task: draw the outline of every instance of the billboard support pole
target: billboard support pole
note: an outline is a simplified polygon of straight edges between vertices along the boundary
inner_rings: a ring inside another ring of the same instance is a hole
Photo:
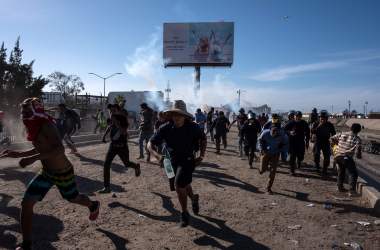
[[[200,76],[201,72],[200,70],[200,66],[195,66],[195,74],[194,91],[195,97],[198,97],[199,96],[200,88]]]

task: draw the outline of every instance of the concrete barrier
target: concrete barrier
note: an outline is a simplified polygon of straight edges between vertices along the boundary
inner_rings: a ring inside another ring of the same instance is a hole
[[[357,190],[358,192],[361,196],[362,200],[367,201],[370,206],[374,211],[375,213],[380,214],[380,193],[378,190],[371,186],[368,186],[368,183],[363,179],[359,177],[357,183]]]
[[[354,123],[358,123],[362,125],[366,129],[375,130],[379,130],[380,132],[380,119],[361,119],[351,118],[347,120],[345,124],[349,127]]]

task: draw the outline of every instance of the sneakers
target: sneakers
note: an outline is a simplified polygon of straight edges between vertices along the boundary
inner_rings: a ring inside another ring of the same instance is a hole
[[[180,227],[187,227],[189,225],[190,215],[188,212],[183,212],[181,213],[180,222]]]
[[[104,187],[104,188],[98,191],[98,193],[103,194],[110,193],[111,191],[110,187]]]
[[[135,172],[135,176],[138,177],[141,175],[141,170],[139,162],[137,165],[136,163]]]
[[[89,220],[92,221],[96,220],[99,214],[100,206],[100,202],[98,201],[93,201],[93,205],[89,208],[90,210]]]
[[[32,248],[32,242],[30,241],[24,241],[16,247],[16,250],[31,250]]]
[[[194,194],[192,201],[192,210],[195,215],[198,215],[199,213],[199,196],[198,194]]]
[[[348,194],[349,197],[357,197],[360,195],[354,190],[350,190]]]
[[[268,187],[266,193],[269,195],[273,195],[273,193],[271,189],[269,188]]]
[[[338,192],[347,192],[348,190],[343,187],[339,187],[337,188]]]
[[[143,158],[145,157],[140,155],[137,159],[145,159]]]

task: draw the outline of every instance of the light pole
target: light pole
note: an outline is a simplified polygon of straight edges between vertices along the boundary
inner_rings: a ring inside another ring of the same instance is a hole
[[[240,108],[241,97],[241,93],[246,91],[239,89],[237,90],[238,98],[238,107]]]
[[[348,108],[349,117],[351,117],[351,100],[348,100],[348,104],[349,110]]]
[[[102,79],[103,79],[104,86],[103,91],[104,99],[106,95],[105,88],[106,80],[116,75],[119,75],[123,73],[114,73],[110,75],[107,77],[103,77],[95,73],[90,73],[88,74],[94,75]],[[103,111],[105,111],[105,101],[103,101]]]
[[[366,119],[368,112],[367,106],[368,108],[368,101],[365,101],[365,114],[364,114]]]

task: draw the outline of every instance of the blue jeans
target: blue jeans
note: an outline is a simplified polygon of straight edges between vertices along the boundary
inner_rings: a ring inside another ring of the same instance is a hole
[[[139,143],[140,157],[144,157],[144,140],[145,142],[146,146],[148,142],[151,137],[152,137],[153,133],[151,132],[140,132]],[[145,149],[147,153],[148,157],[149,155],[149,153],[146,147],[145,148]]]

